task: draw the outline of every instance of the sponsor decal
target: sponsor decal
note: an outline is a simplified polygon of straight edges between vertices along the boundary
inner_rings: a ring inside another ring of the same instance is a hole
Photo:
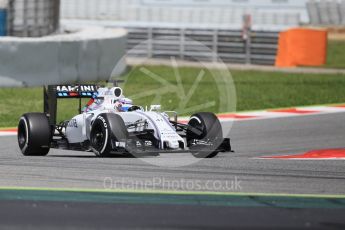
[[[100,119],[103,123],[105,128],[107,128],[107,124],[103,116],[98,116],[97,119]]]
[[[89,92],[96,91],[96,87],[93,85],[74,85],[76,86],[68,85],[60,85],[56,87],[57,92]]]
[[[76,119],[72,119],[68,122],[67,127],[75,128],[78,128],[77,120]]]
[[[58,97],[80,97],[78,96],[84,97],[93,98],[97,97],[97,87],[94,85],[75,85],[77,86],[69,85],[60,85],[56,86],[56,93]]]

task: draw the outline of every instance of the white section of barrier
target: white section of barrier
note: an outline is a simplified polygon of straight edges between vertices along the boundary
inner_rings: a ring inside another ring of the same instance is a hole
[[[118,75],[125,69],[126,63],[118,63],[126,53],[126,38],[127,34],[126,30],[122,29],[89,28],[78,32],[74,33],[36,38],[26,38],[4,37],[0,38],[0,87],[37,86],[51,84],[73,83],[100,80],[108,80],[111,75]],[[117,72],[112,74],[115,65],[121,66],[116,68]]]
[[[61,0],[61,19],[66,20],[80,20],[105,21],[136,24],[138,26],[143,23],[151,23],[162,27],[166,24],[174,24],[175,27],[187,27],[191,28],[200,26],[204,26],[213,28],[234,27],[238,28],[242,26],[243,14],[252,14],[253,24],[261,30],[266,28],[279,27],[282,29],[297,26],[301,23],[306,23],[309,21],[306,7],[307,0]]]
[[[313,0],[308,2],[307,6],[309,15],[311,20],[311,24],[314,25],[337,26],[344,26],[345,24],[345,0],[334,0],[330,1],[318,0]]]
[[[2,9],[7,8],[8,4],[8,0],[0,0],[0,8]]]

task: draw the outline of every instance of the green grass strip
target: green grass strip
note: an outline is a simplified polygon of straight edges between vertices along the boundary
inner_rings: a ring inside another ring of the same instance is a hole
[[[181,93],[177,90],[162,92],[162,95],[142,95],[134,99],[134,103],[143,106],[160,103],[163,110],[175,110],[182,116],[191,114],[187,109],[197,107],[211,101],[207,108],[202,108],[192,111],[208,111],[218,113],[237,112],[291,107],[345,103],[345,75],[339,74],[311,74],[266,72],[256,71],[231,71],[234,84],[223,78],[215,79],[210,70],[191,67],[182,67],[178,70],[182,80],[182,90],[187,95],[190,90],[195,91],[192,95],[181,97]],[[17,127],[18,120],[23,113],[32,112],[41,112],[43,108],[42,88],[9,88],[0,90],[0,127]],[[144,75],[139,66],[132,69],[124,78],[128,80],[124,86],[124,94],[130,98],[144,92],[154,92],[163,88],[167,85],[178,85],[173,68],[165,66],[145,66],[146,70],[160,77],[164,81],[160,82]],[[58,121],[69,119],[78,113],[78,100],[71,99],[58,101]],[[224,89],[229,89],[232,93],[236,93],[236,97],[224,98]],[[230,110],[225,104],[230,101],[237,107]],[[203,77],[197,80],[201,70],[205,71]],[[218,90],[220,85],[223,90]],[[194,85],[195,81],[199,83]]]
[[[328,49],[327,62],[325,66],[329,68],[345,68],[345,41],[332,41],[332,40],[328,42]]]
[[[177,205],[196,205],[217,206],[240,207],[268,207],[291,208],[345,208],[345,195],[301,194],[286,194],[264,193],[236,193],[214,192],[175,191],[143,190],[111,190],[89,189],[48,188],[16,187],[0,187],[0,200],[44,201],[65,202],[87,202],[123,204],[154,204]]]

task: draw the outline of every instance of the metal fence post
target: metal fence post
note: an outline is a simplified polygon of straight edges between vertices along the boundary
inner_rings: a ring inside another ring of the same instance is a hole
[[[148,58],[152,58],[153,56],[153,29],[154,28],[150,27],[147,29],[148,37],[147,52],[147,54]]]
[[[184,60],[185,42],[185,29],[183,28],[181,28],[180,33],[180,59],[183,60]]]
[[[251,64],[251,35],[252,37],[251,30],[251,26],[252,22],[251,15],[247,14],[246,14],[244,15],[243,16],[243,27],[242,36],[245,43],[245,63],[247,64]]]
[[[215,29],[213,35],[213,55],[212,60],[213,62],[217,62],[218,60],[217,61],[218,51],[218,29]]]

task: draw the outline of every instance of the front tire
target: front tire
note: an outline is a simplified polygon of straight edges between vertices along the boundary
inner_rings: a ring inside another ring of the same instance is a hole
[[[52,135],[51,128],[48,117],[43,113],[27,113],[22,116],[19,121],[18,128],[18,133],[17,135],[19,148],[20,148],[23,155],[28,156],[43,156],[47,155],[50,149],[51,137]]]
[[[127,129],[123,120],[120,115],[109,113],[101,114],[97,116],[92,125],[90,136],[90,141],[92,149],[95,154],[100,157],[109,157],[113,149],[112,142],[117,142],[126,141],[128,138],[128,133]]]
[[[187,130],[187,136],[186,136],[188,147],[193,150],[192,155],[197,158],[212,158],[218,155],[218,151],[216,151],[220,144],[223,139],[222,127],[219,120],[215,114],[207,112],[200,112],[192,115],[188,123],[189,127]],[[211,145],[195,144],[193,143],[199,141],[207,143],[212,143]],[[193,132],[192,129],[198,130],[198,133]]]

